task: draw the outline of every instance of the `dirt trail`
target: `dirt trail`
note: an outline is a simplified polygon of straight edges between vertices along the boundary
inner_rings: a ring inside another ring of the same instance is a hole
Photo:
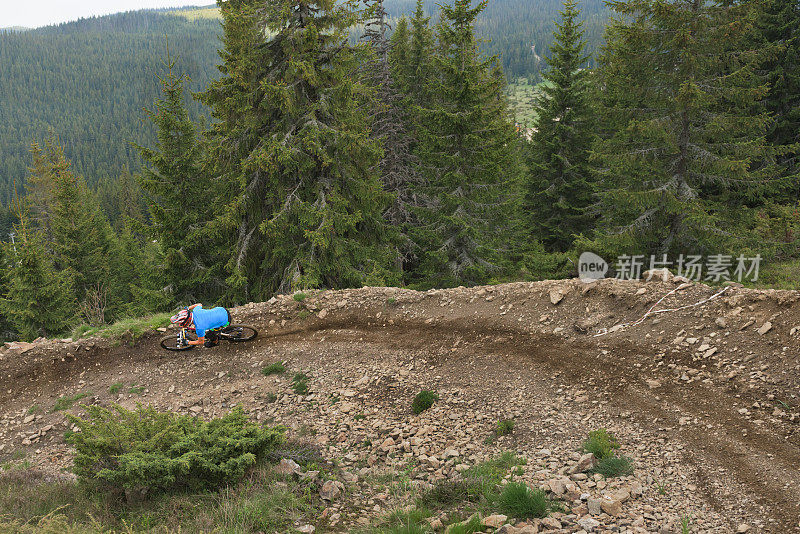
[[[301,303],[287,297],[234,309],[235,320],[254,324],[263,330],[256,343],[172,354],[159,350],[152,335],[132,346],[111,346],[106,340],[43,343],[23,353],[7,349],[0,360],[0,462],[23,449],[37,466],[64,466],[70,456],[56,427],[64,417],[48,410],[59,396],[92,389],[96,401],[146,402],[189,413],[216,415],[239,401],[259,418],[274,419],[297,428],[308,423],[335,446],[370,436],[413,434],[422,423],[409,416],[407,406],[420,387],[435,389],[444,397],[438,414],[442,448],[454,443],[477,458],[500,446],[535,456],[563,449],[566,463],[590,430],[603,426],[614,429],[636,464],[636,479],[645,486],[644,495],[619,517],[602,516],[608,525],[646,532],[674,532],[674,519],[689,512],[704,532],[735,532],[738,527],[767,532],[800,531],[800,353],[800,309],[797,292],[748,290],[735,287],[707,305],[652,317],[632,328],[612,328],[640,318],[657,300],[681,283],[603,281],[589,285],[574,280],[420,292],[383,288],[314,293]],[[294,369],[310,370],[314,401],[344,394],[355,407],[309,407],[286,393],[286,383],[259,375],[259,366],[282,358]],[[486,445],[477,432],[504,414],[513,414],[518,430],[501,444]],[[700,285],[687,286],[663,303],[663,307],[697,303],[720,290]],[[144,395],[110,395],[107,387],[116,382],[147,387]],[[554,454],[541,460],[536,477],[559,476]],[[360,410],[381,416],[371,427],[353,418]],[[283,393],[274,406],[264,401],[265,392]],[[36,404],[44,410],[31,419],[26,410]]]

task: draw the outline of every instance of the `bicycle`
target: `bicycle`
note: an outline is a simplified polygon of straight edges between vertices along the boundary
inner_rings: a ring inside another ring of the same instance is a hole
[[[175,351],[180,351],[189,350],[197,346],[187,343],[198,338],[193,328],[181,327],[177,333],[165,336],[160,339],[160,346],[166,350]],[[231,342],[242,342],[249,341],[256,338],[258,334],[258,330],[249,325],[241,324],[232,324],[218,330],[219,341],[223,340]]]

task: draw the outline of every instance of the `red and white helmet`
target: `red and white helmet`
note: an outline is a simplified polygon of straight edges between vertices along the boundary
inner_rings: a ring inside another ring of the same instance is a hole
[[[181,327],[185,327],[192,323],[192,313],[186,309],[181,310],[170,318],[170,322],[177,325]]]

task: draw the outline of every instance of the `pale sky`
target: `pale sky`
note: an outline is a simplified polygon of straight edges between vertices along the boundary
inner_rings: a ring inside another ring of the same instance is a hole
[[[85,17],[135,10],[152,8],[179,7],[190,5],[212,5],[214,0],[0,0],[0,27],[22,26],[30,28],[70,21]]]

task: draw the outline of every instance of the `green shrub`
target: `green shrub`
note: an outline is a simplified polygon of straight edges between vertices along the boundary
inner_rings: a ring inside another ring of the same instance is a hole
[[[549,501],[542,490],[529,488],[527,484],[520,482],[509,482],[504,488],[499,499],[499,507],[502,513],[518,519],[541,518],[547,516],[549,509]]]
[[[292,388],[295,393],[301,395],[307,394],[309,390],[308,385],[309,376],[302,372],[299,372],[294,375],[292,382]]]
[[[281,374],[285,372],[285,367],[283,363],[279,361],[275,362],[264,368],[261,371],[264,376],[270,376],[276,374]]]
[[[110,386],[108,390],[110,394],[116,394],[120,391],[124,384],[120,382],[116,382]]]
[[[603,428],[589,432],[589,438],[583,444],[583,449],[587,452],[592,453],[599,460],[613,456],[614,450],[620,448],[620,446],[615,436]]]
[[[495,432],[496,436],[503,436],[511,434],[513,432],[515,425],[515,421],[509,419],[499,421],[496,425]]]
[[[435,401],[439,399],[439,397],[435,392],[428,390],[423,390],[418,393],[413,400],[412,405],[412,410],[414,414],[419,414],[431,407]]]
[[[298,302],[302,302],[308,298],[307,294],[302,292],[298,292],[293,295],[293,299]]]
[[[311,314],[311,312],[307,310],[302,310],[297,313],[298,318],[302,320],[308,318]]]
[[[185,489],[195,491],[218,487],[239,480],[246,471],[283,441],[283,429],[266,429],[248,421],[240,406],[224,416],[207,422],[190,416],[159,412],[152,407],[139,406],[133,412],[114,404],[111,409],[98,406],[86,406],[87,419],[67,416],[80,430],[69,437],[69,442],[76,447],[74,470],[80,482],[108,492],[123,489],[131,495],[139,496],[155,492]]]
[[[630,475],[633,471],[633,466],[632,462],[629,458],[622,456],[619,457],[613,456],[612,456],[601,459],[593,469],[593,472],[601,474],[606,478],[610,478]]]

